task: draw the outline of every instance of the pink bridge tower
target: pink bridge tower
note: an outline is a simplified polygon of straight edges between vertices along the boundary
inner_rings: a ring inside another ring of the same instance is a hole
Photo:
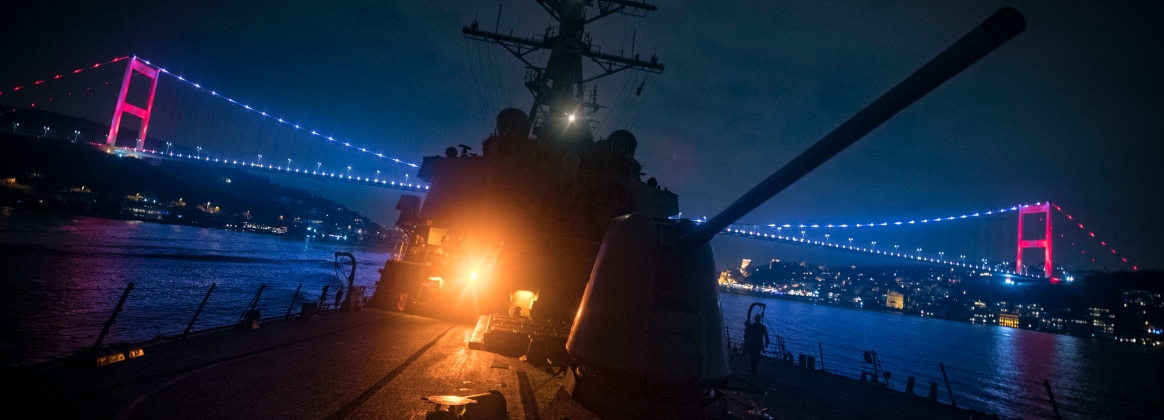
[[[1044,258],[1045,276],[1052,284],[1059,281],[1053,277],[1052,248],[1052,240],[1051,206],[1049,202],[1034,205],[1022,206],[1019,209],[1018,226],[1018,240],[1016,264],[1016,271],[1022,270],[1023,250],[1029,248],[1040,248],[1044,249]],[[1040,214],[1044,214],[1045,222],[1045,234],[1044,239],[1032,240],[1024,240],[1023,235],[1023,216],[1029,214]],[[1030,274],[1023,272],[1019,274]]]
[[[146,138],[150,114],[154,100],[158,79],[159,70],[150,66],[135,56],[128,61],[127,67],[107,139],[107,146],[111,147],[115,145],[123,111],[142,119],[139,136],[135,147],[136,151],[142,149]],[[151,79],[151,86],[148,101],[144,109],[126,102],[126,97],[134,71]]]

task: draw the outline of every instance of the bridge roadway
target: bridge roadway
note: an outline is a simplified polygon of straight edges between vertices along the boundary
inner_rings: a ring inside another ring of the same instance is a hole
[[[13,418],[187,419],[224,418],[334,419],[351,418],[421,419],[435,408],[420,397],[432,395],[470,395],[498,389],[508,401],[509,419],[582,419],[597,418],[570,400],[562,390],[563,376],[550,374],[516,358],[467,348],[473,326],[390,312],[368,311],[353,313],[332,313],[312,322],[268,321],[258,330],[224,329],[146,346],[144,356],[97,368],[72,367],[54,362],[0,373],[0,384],[5,390],[6,411],[17,413]],[[734,374],[722,402],[733,414],[720,418],[742,418],[753,400],[776,418],[827,419],[868,418],[922,419],[926,418],[971,419],[982,414],[906,397],[902,394],[864,387],[857,380],[767,361],[759,374]],[[733,353],[729,359],[735,372],[746,372],[746,357]]]
[[[393,189],[418,193],[427,193],[429,187],[425,185],[400,182],[334,173],[314,171],[271,165],[262,165],[257,163],[226,160],[220,160],[215,158],[169,153],[153,150],[136,150],[132,148],[117,147],[112,150],[117,154],[145,159],[156,159],[208,165],[289,176],[304,177],[323,182],[340,182],[372,187]],[[104,148],[108,146],[94,143],[94,145]]]
[[[752,230],[729,228],[720,233],[726,235],[772,242],[805,246],[811,246],[816,248],[858,254],[867,256],[871,255],[906,260],[933,266],[948,267],[985,271],[1015,282],[1031,283],[1046,282],[1048,278],[1041,276],[1033,276],[1018,274],[1012,271],[1002,270],[983,265],[968,264],[956,261],[922,257],[901,253],[882,251],[856,246],[847,246],[840,243],[831,243],[787,236],[775,235]]]

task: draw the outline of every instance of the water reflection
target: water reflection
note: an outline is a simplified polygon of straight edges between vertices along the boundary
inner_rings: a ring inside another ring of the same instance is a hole
[[[136,285],[106,342],[146,340],[160,334],[180,334],[212,281],[218,285],[195,329],[233,323],[261,283],[268,284],[259,305],[265,316],[286,313],[298,284],[304,284],[298,300],[317,299],[323,286],[337,283],[332,267],[332,253],[337,250],[354,251],[359,262],[356,285],[374,285],[378,269],[389,256],[388,250],[354,248],[350,244],[308,243],[270,236],[179,226],[61,215],[3,208],[0,212],[0,268],[5,274],[0,287],[0,366],[13,366],[66,355],[71,351],[92,344],[124,288],[132,280]]]
[[[157,334],[180,334],[211,282],[219,284],[197,325],[201,327],[233,323],[261,283],[268,284],[259,305],[265,314],[285,314],[297,284],[303,283],[302,298],[317,299],[322,286],[336,282],[332,266],[332,252],[351,249],[351,245],[294,241],[270,236],[176,226],[57,215],[0,208],[0,268],[4,274],[0,289],[0,366],[10,366],[62,355],[91,344],[128,281],[138,284],[108,341],[149,339]],[[938,364],[944,362],[957,404],[1010,417],[1047,418],[1051,414],[1042,380],[1050,379],[1065,418],[1156,418],[1164,409],[1157,394],[1164,385],[1164,363],[1159,350],[1068,336],[871,311],[723,294],[722,308],[728,330],[739,341],[748,305],[757,300],[766,301],[769,330],[784,337],[791,352],[821,356],[829,372],[855,377],[868,368],[861,358],[862,350],[877,350],[884,368],[893,372],[894,387],[902,390],[907,377],[916,377],[919,392],[925,392],[930,382],[943,383]],[[374,285],[378,269],[390,255],[388,249],[354,249],[358,262],[357,285]],[[944,385],[938,400],[949,403]]]
[[[1164,359],[1158,349],[1129,346],[1092,339],[910,316],[725,293],[721,295],[725,324],[736,340],[742,338],[743,320],[748,306],[756,300],[767,303],[769,330],[786,338],[790,352],[814,355],[823,354],[828,372],[854,377],[871,369],[860,357],[864,350],[877,350],[884,368],[893,372],[892,381],[896,389],[902,389],[908,376],[917,377],[918,391],[924,393],[931,381],[942,384],[943,379],[938,364],[944,363],[957,405],[999,414],[1003,418],[1053,418],[1043,380],[1050,380],[1064,418],[1156,418],[1163,408],[1153,393],[1164,387]],[[940,385],[939,401],[950,403],[944,385]]]

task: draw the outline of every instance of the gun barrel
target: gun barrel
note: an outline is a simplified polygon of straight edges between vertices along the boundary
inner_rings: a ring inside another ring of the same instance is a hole
[[[1026,26],[1025,19],[1016,9],[1005,7],[996,12],[986,20],[915,72],[742,196],[723,211],[683,237],[681,243],[690,249],[709,241],[718,233],[854,143],[868,133],[904,109],[1023,31]]]

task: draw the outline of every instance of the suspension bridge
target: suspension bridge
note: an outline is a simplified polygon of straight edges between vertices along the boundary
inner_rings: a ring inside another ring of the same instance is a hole
[[[424,191],[426,186],[408,180],[408,173],[418,165],[319,131],[256,108],[136,56],[123,56],[0,91],[0,101],[15,115],[10,131],[80,140],[83,133],[85,141],[118,154],[155,159],[178,160],[296,176],[410,191]],[[48,111],[101,121],[108,117],[108,103],[114,104],[107,133],[99,133],[37,125],[21,126],[18,120],[20,109]],[[138,130],[123,130],[128,115],[140,122]],[[123,63],[123,77],[109,74]],[[71,79],[78,83],[66,84]]]
[[[327,134],[323,128],[261,109],[137,56],[124,56],[63,72],[0,90],[0,101],[11,133],[84,142],[120,155],[236,168],[249,171],[423,193],[430,187],[410,179],[418,165],[388,151]],[[1071,282],[1070,270],[1140,270],[1110,244],[1059,205],[1044,200],[927,218],[907,218],[871,221],[796,223],[774,220],[768,223],[730,226],[723,233],[744,238],[958,268],[1001,275],[1021,281]],[[110,121],[108,126],[92,123],[56,128],[36,123],[32,117],[40,110],[94,121]],[[130,119],[139,122],[137,130],[125,128]],[[393,144],[390,139],[373,142],[379,145]]]
[[[1045,279],[1053,283],[1073,280],[1062,264],[1056,266],[1053,251],[1056,245],[1069,247],[1064,256],[1075,269],[1083,267],[1108,271],[1115,269],[1140,270],[1115,249],[1058,205],[1048,202],[1038,202],[970,213],[925,219],[898,220],[864,223],[773,223],[765,225],[732,225],[724,233],[729,235],[772,242],[810,246],[828,250],[878,256],[1003,275],[1019,281]],[[1054,220],[1066,232],[1056,232]],[[1029,250],[1037,251],[1037,255],[1032,260]],[[1009,244],[1010,258],[1005,254]],[[1086,242],[1077,238],[1091,239]]]

